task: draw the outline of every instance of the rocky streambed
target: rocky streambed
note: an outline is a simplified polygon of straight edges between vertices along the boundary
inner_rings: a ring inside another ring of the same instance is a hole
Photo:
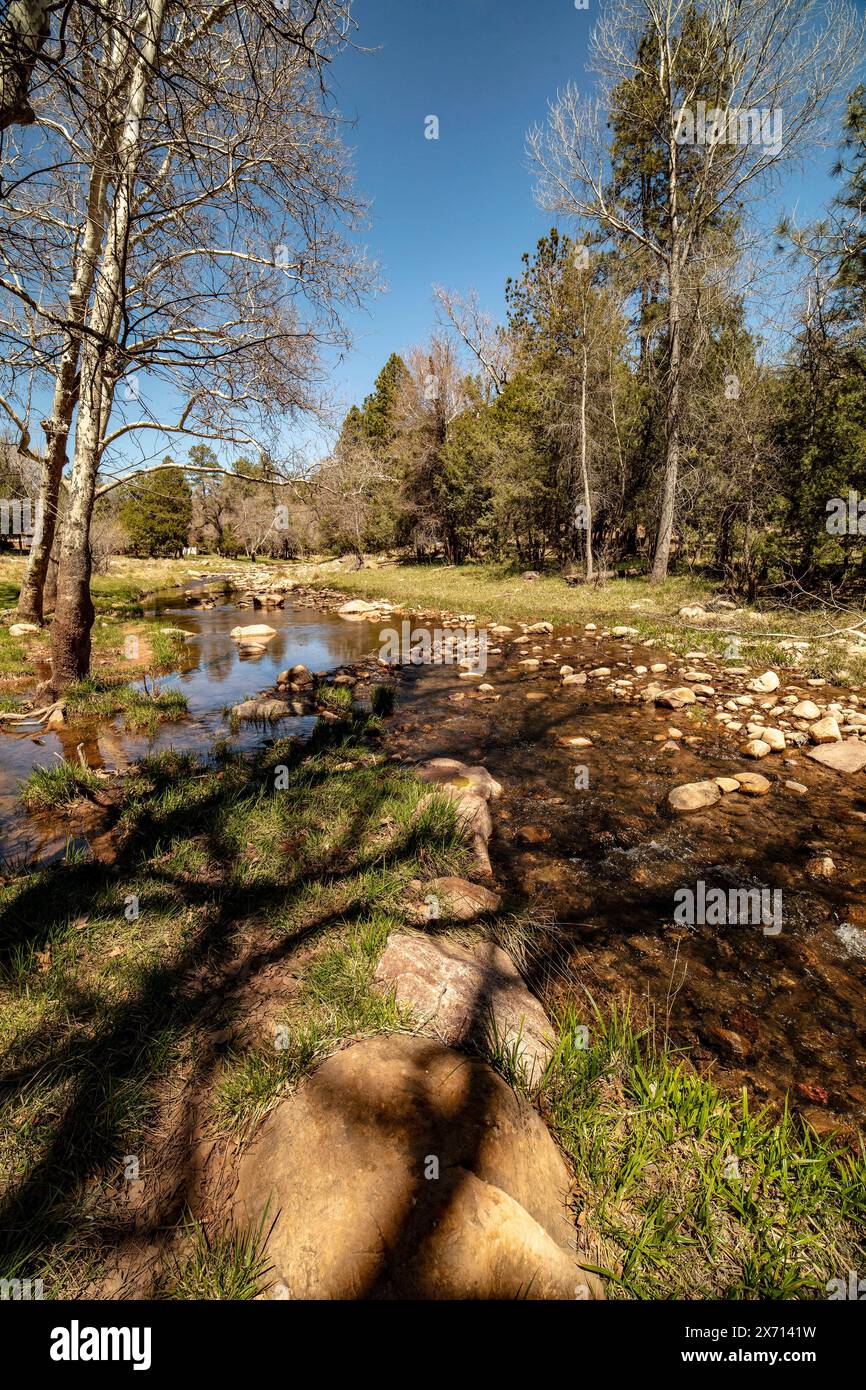
[[[485,766],[504,788],[493,814],[491,874],[508,910],[523,922],[555,930],[562,948],[554,977],[529,981],[536,990],[608,1001],[631,994],[694,1066],[765,1101],[781,1101],[785,1093],[819,1131],[863,1125],[866,1105],[866,697],[782,672],[764,672],[715,661],[697,649],[680,659],[625,629],[556,631],[541,624],[493,627],[484,673],[448,666],[404,666],[403,692],[390,737],[394,757],[419,760],[446,756]],[[741,892],[761,893],[780,919],[745,921],[705,910],[714,889],[734,903]]]

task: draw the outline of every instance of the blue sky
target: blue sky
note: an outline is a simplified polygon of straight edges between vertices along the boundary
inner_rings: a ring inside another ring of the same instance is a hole
[[[581,79],[593,11],[578,11],[568,0],[355,0],[359,43],[378,52],[344,54],[333,75],[342,112],[358,122],[348,138],[354,149],[358,188],[373,201],[367,248],[380,263],[388,289],[363,313],[352,316],[357,346],[350,360],[335,369],[335,388],[345,400],[362,399],[389,353],[419,341],[434,323],[431,283],[464,290],[473,284],[490,310],[502,311],[505,277],[519,269],[520,257],[551,224],[551,217],[536,207],[524,151],[526,130],[535,121],[544,121],[548,100],[569,80]],[[439,116],[439,140],[424,139],[427,115]]]

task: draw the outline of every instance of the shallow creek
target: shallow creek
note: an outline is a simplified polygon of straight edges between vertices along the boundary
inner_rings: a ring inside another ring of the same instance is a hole
[[[606,665],[627,676],[633,663],[669,662],[663,684],[679,684],[690,665],[659,648],[634,647],[567,629],[518,647],[507,637],[488,657],[487,680],[499,699],[486,699],[453,667],[406,667],[387,748],[408,761],[448,755],[483,764],[504,784],[504,795],[495,803],[491,859],[506,911],[559,925],[567,973],[555,987],[585,1001],[585,991],[601,1002],[630,994],[645,1002],[658,1024],[701,1070],[711,1066],[727,1086],[747,1085],[756,1101],[778,1100],[787,1090],[816,1127],[866,1120],[866,773],[846,777],[822,768],[796,750],[763,760],[758,770],[774,782],[767,797],[727,796],[707,810],[673,819],[663,805],[672,786],[754,767],[737,754],[737,742],[711,722],[615,699],[602,680],[563,688],[558,673],[563,661],[580,670]],[[229,730],[224,708],[274,686],[278,671],[300,662],[321,673],[378,651],[381,623],[347,622],[333,614],[288,605],[254,616],[223,597],[206,610],[173,592],[152,602],[165,623],[195,632],[186,667],[168,679],[187,695],[189,715],[149,736],[125,733],[119,725],[77,726],[32,736],[0,734],[0,853],[5,859],[62,857],[70,837],[85,836],[99,855],[99,835],[86,822],[26,816],[18,800],[18,783],[33,766],[75,755],[80,742],[91,767],[119,768],[162,746],[204,750]],[[752,926],[685,926],[674,922],[675,891],[702,881],[711,886],[781,889],[784,925],[776,936]],[[278,631],[263,654],[244,654],[228,636],[233,625],[264,620]],[[804,866],[819,854],[832,854],[837,874],[830,880],[811,880]],[[654,737],[673,724],[698,741],[665,751]],[[280,733],[305,734],[314,721],[296,718],[280,724]],[[578,734],[593,741],[580,751],[557,741]],[[232,741],[250,747],[262,734],[250,727]],[[516,666],[529,653],[542,663],[536,672]],[[785,789],[786,778],[805,784],[806,796]],[[577,765],[587,768],[586,786],[574,785]],[[780,695],[798,686],[784,678]]]

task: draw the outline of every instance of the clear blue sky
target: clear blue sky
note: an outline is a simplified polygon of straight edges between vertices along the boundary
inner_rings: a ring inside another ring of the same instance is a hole
[[[335,368],[335,388],[348,402],[364,397],[389,353],[421,340],[435,322],[430,285],[435,282],[463,291],[474,285],[489,310],[502,313],[504,280],[519,269],[520,257],[551,224],[551,216],[536,207],[524,149],[527,128],[545,119],[547,103],[567,81],[582,79],[594,11],[577,11],[572,0],[354,0],[359,43],[378,52],[344,54],[333,71],[341,111],[358,122],[347,138],[354,149],[358,189],[372,200],[371,225],[365,239],[371,255],[380,262],[387,289],[365,313],[352,316],[357,346],[350,359]],[[429,114],[440,118],[439,140],[425,140],[424,121]]]

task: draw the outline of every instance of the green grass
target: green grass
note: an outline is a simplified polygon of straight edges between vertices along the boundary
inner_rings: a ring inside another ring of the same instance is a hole
[[[579,1211],[601,1243],[597,1268],[608,1280],[608,1297],[649,1299],[773,1299],[826,1297],[826,1281],[862,1266],[866,1225],[866,1154],[853,1152],[831,1139],[820,1138],[785,1109],[781,1116],[750,1109],[746,1095],[735,1101],[636,1026],[627,1008],[602,1015],[590,1002],[585,1009],[567,1006],[557,1016],[559,1042],[538,1084],[528,1086],[515,1049],[493,1038],[491,1060],[516,1089],[530,1092],[572,1164],[577,1177]]]
[[[390,1032],[409,1026],[410,1014],[395,1003],[392,993],[384,993],[374,987],[373,972],[390,930],[400,923],[386,914],[375,915],[343,933],[340,941],[323,946],[305,966],[298,998],[287,1018],[276,1023],[269,1051],[255,1051],[229,1059],[216,1095],[215,1112],[229,1129],[247,1132],[273,1104],[301,1080],[342,1041]]]
[[[185,1243],[190,1248],[181,1260],[176,1261],[174,1270],[165,1278],[159,1291],[162,1299],[200,1301],[250,1301],[267,1285],[270,1266],[265,1250],[267,1235],[264,1225],[258,1231],[238,1232],[227,1226],[211,1234],[202,1223],[188,1216],[184,1226]]]
[[[343,685],[329,685],[322,683],[315,688],[315,700],[318,705],[338,714],[347,714],[351,712],[353,701],[353,691],[351,687]]]
[[[29,811],[43,811],[64,807],[93,792],[99,785],[99,780],[93,770],[65,760],[43,767],[34,768],[22,782],[20,794],[22,802]]]
[[[178,688],[151,686],[148,692],[127,683],[118,683],[99,677],[82,681],[68,690],[65,697],[67,715],[71,720],[105,718],[121,715],[125,727],[131,730],[152,731],[159,723],[179,719],[187,712],[187,699]]]

